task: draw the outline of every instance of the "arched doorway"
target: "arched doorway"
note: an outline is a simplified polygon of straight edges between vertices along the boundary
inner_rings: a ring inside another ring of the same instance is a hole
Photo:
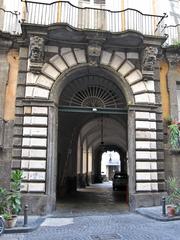
[[[24,113],[22,119],[23,124],[20,130],[24,134],[19,137],[21,140],[21,146],[16,153],[21,159],[21,165],[27,175],[27,179],[23,186],[24,196],[29,196],[36,201],[36,197],[41,200],[39,201],[46,213],[52,211],[55,207],[57,191],[57,184],[64,181],[66,174],[61,173],[65,166],[64,159],[71,158],[70,164],[71,168],[69,181],[71,186],[74,190],[78,181],[77,167],[82,166],[77,161],[77,154],[82,155],[83,152],[78,152],[78,142],[82,145],[82,141],[78,140],[80,136],[84,140],[88,137],[87,143],[84,142],[84,146],[93,144],[94,149],[98,149],[101,139],[98,125],[103,117],[107,127],[105,134],[107,139],[107,144],[110,145],[114,142],[119,144],[128,157],[129,181],[129,190],[130,200],[129,205],[133,209],[144,201],[142,196],[154,196],[153,191],[158,191],[157,172],[157,154],[155,142],[157,138],[156,129],[156,120],[157,115],[154,105],[156,100],[154,92],[148,90],[153,88],[151,80],[146,81],[139,70],[132,63],[125,54],[116,51],[110,52],[102,50],[100,62],[97,66],[88,63],[86,55],[82,59],[78,54],[83,52],[85,55],[85,50],[79,49],[70,49],[62,48],[60,53],[53,56],[48,63],[44,63],[41,74],[27,73],[27,83],[25,87],[25,95],[23,101],[23,109]],[[108,90],[108,98],[114,98],[111,102],[113,107],[102,107],[106,99],[100,99],[98,94],[93,99],[91,92],[100,89],[105,94]],[[88,78],[91,79],[93,84],[89,87],[82,104],[78,102],[78,106],[73,105],[77,98],[79,98],[79,92],[85,92],[83,87],[87,86]],[[121,138],[117,134],[120,129],[126,129],[126,135],[129,137],[123,143]],[[121,96],[121,100],[125,99],[125,109],[119,105],[117,96]],[[70,96],[70,101],[63,101],[62,96],[66,97]],[[93,76],[97,76],[101,84],[97,85],[97,79],[93,80]],[[57,170],[60,161],[60,174],[57,178]],[[37,205],[33,205],[33,212],[38,211]],[[68,126],[68,128],[63,128],[63,121]],[[64,148],[59,154],[59,157],[57,153],[60,148]],[[66,106],[67,102],[71,102],[72,106]],[[41,141],[35,141],[35,138],[41,138]],[[99,107],[92,107],[95,102]],[[79,87],[81,91],[73,91]],[[150,174],[151,168],[155,174]],[[78,86],[71,84],[76,82]],[[29,81],[34,83],[29,85]],[[76,177],[76,181],[71,179]],[[87,107],[89,103],[91,107]],[[125,116],[126,120],[122,120]]]
[[[128,117],[127,100],[124,93],[125,91],[122,87],[121,79],[117,78],[110,72],[104,69],[97,67],[87,66],[89,67],[76,69],[67,77],[59,98],[58,107],[59,111],[58,116],[58,123],[59,127],[58,134],[58,142],[57,173],[57,199],[61,198],[62,195],[71,193],[79,187],[85,187],[92,183],[96,183],[99,175],[101,175],[100,159],[103,152],[109,149],[117,150],[125,155],[128,149]]]

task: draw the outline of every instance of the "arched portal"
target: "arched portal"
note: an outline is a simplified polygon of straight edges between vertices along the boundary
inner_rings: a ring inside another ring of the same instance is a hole
[[[76,190],[77,187],[84,187],[92,183],[98,182],[98,178],[101,174],[101,170],[100,168],[101,162],[99,157],[105,149],[109,149],[113,146],[124,151],[126,153],[128,148],[127,125],[128,116],[127,101],[121,84],[121,80],[117,78],[110,72],[102,68],[97,67],[87,66],[88,67],[75,69],[69,76],[66,76],[66,82],[60,95],[58,106],[59,110],[58,117],[59,121],[58,140],[57,180],[57,199],[64,195]]]
[[[158,140],[157,117],[158,119],[155,86],[154,80],[146,75],[144,78],[140,71],[127,57],[133,55],[122,52],[101,50],[99,62],[96,67],[88,63],[85,49],[60,48],[59,53],[50,58],[43,66],[40,73],[32,72],[27,72],[26,78],[24,95],[17,98],[17,111],[21,111],[20,117],[22,124],[15,129],[17,133],[14,138],[15,145],[14,154],[14,159],[20,159],[21,167],[24,171],[25,180],[23,184],[24,197],[28,196],[28,193],[35,202],[36,198],[40,199],[40,204],[46,212],[51,211],[55,207],[57,188],[57,182],[65,182],[66,171],[61,172],[61,170],[66,169],[65,162],[58,159],[71,159],[71,169],[66,172],[70,171],[72,176],[77,178],[77,168],[81,168],[81,163],[78,163],[77,156],[82,159],[83,151],[78,151],[78,145],[87,152],[93,152],[93,148],[98,149],[100,137],[97,133],[99,132],[98,123],[103,116],[107,126],[104,140],[106,140],[108,145],[117,144],[127,153],[129,170],[129,194],[131,198],[130,207],[140,206],[143,201],[143,196],[149,196],[153,199],[153,192],[157,192],[161,187],[158,181],[158,159],[162,159],[162,155],[158,154],[156,141]],[[126,129],[126,142],[119,138],[123,131],[118,135],[117,134],[120,129]],[[64,124],[69,126],[67,131],[60,127]],[[32,213],[38,210],[37,205],[33,205]],[[63,146],[63,151],[58,152],[58,150]],[[74,187],[75,184],[68,184]],[[67,180],[72,183],[71,179]],[[59,167],[60,171],[56,171]],[[88,155],[83,154],[88,158]]]

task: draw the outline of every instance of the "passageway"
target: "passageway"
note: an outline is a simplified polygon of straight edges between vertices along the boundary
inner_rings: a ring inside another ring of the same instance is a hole
[[[111,181],[97,184],[93,184],[84,188],[77,189],[77,191],[70,194],[69,195],[62,198],[58,201],[56,207],[56,211],[54,211],[53,215],[58,216],[68,217],[71,216],[92,215],[97,214],[107,214],[105,213],[116,214],[122,213],[128,211],[127,197],[128,197],[126,192],[114,191],[112,189],[112,182]]]
[[[94,67],[78,69],[73,74],[67,77],[65,85],[59,99],[58,108],[58,136],[57,162],[56,193],[57,209],[55,214],[68,215],[90,214],[97,212],[117,212],[128,210],[128,200],[125,194],[120,194],[120,192],[113,192],[111,182],[105,182],[102,184],[96,184],[101,182],[102,170],[101,168],[102,154],[108,151],[117,151],[120,157],[119,161],[121,164],[121,171],[127,173],[128,161],[127,156],[128,144],[128,139],[127,132],[128,128],[127,103],[124,91],[118,80],[109,72],[103,73],[104,70]],[[110,163],[108,163],[105,168],[110,169]],[[109,174],[105,174],[106,179],[108,179]]]

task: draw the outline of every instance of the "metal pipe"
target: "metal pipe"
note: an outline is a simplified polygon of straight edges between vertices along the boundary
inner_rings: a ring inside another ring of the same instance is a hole
[[[166,216],[166,197],[162,197],[162,215],[165,216]]]
[[[22,226],[27,227],[28,223],[28,213],[27,215],[28,209],[28,205],[25,205],[24,208],[24,225]]]

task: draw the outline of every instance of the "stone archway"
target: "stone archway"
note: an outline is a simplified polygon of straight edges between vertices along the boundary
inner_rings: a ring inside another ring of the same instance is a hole
[[[79,69],[89,66],[84,49],[60,48],[60,54],[55,55],[49,59],[49,62],[44,64],[40,74],[29,72],[27,74],[25,92],[23,102],[23,116],[22,120],[23,124],[21,142],[17,155],[21,158],[21,167],[24,171],[25,180],[23,186],[23,191],[29,195],[33,199],[32,193],[36,193],[43,200],[39,204],[44,206],[45,210],[52,209],[54,205],[56,197],[55,185],[56,179],[55,173],[56,165],[57,133],[57,104],[61,93],[68,82],[66,80]],[[131,137],[128,143],[128,154],[130,170],[130,187],[129,191],[130,195],[134,195],[139,192],[147,192],[158,191],[157,158],[158,160],[156,142],[157,138],[156,129],[156,112],[152,106],[156,104],[154,79],[144,79],[143,75],[132,63],[124,52],[113,52],[101,50],[100,65],[97,67],[102,70],[104,74],[110,74],[116,83],[123,92],[129,107],[128,112],[128,133]]]
[[[80,67],[71,71],[69,75],[66,75],[65,81],[67,83],[60,96],[59,102],[59,106],[61,110],[59,117],[61,124],[61,129],[59,135],[59,145],[64,151],[58,154],[62,158],[61,162],[66,158],[68,152],[67,147],[71,144],[62,140],[64,135],[69,138],[74,138],[73,132],[76,132],[81,135],[81,144],[85,144],[83,152],[85,154],[87,153],[86,148],[92,148],[94,152],[95,144],[99,144],[100,138],[99,123],[100,115],[104,114],[104,134],[109,136],[104,136],[106,141],[111,141],[114,145],[116,141],[117,143],[127,147],[127,139],[124,144],[121,138],[126,138],[125,134],[121,134],[124,132],[124,128],[127,129],[127,123],[123,129],[119,122],[107,121],[110,119],[110,115],[114,115],[110,111],[114,110],[115,114],[121,115],[121,112],[116,112],[115,111],[123,109],[127,115],[127,103],[121,89],[115,83],[116,81],[111,74],[107,72],[110,72],[100,67],[86,66],[84,67]],[[70,184],[58,186],[58,189],[71,189],[67,192],[74,190],[69,185],[76,187],[75,181],[76,173],[72,168],[75,167],[71,157],[70,162],[68,179],[67,181],[72,183]],[[86,159],[83,159],[84,163],[79,178],[86,182],[87,177],[86,172]],[[62,170],[66,164],[61,163],[59,173],[58,182],[62,183],[63,175]],[[76,149],[73,149],[77,142],[77,138],[73,143],[73,148],[70,147],[73,152],[71,155],[76,155]],[[122,120],[126,122],[127,122],[127,118]],[[108,114],[108,119],[105,118]],[[86,184],[80,184],[81,186]],[[114,137],[111,136],[112,133]]]

